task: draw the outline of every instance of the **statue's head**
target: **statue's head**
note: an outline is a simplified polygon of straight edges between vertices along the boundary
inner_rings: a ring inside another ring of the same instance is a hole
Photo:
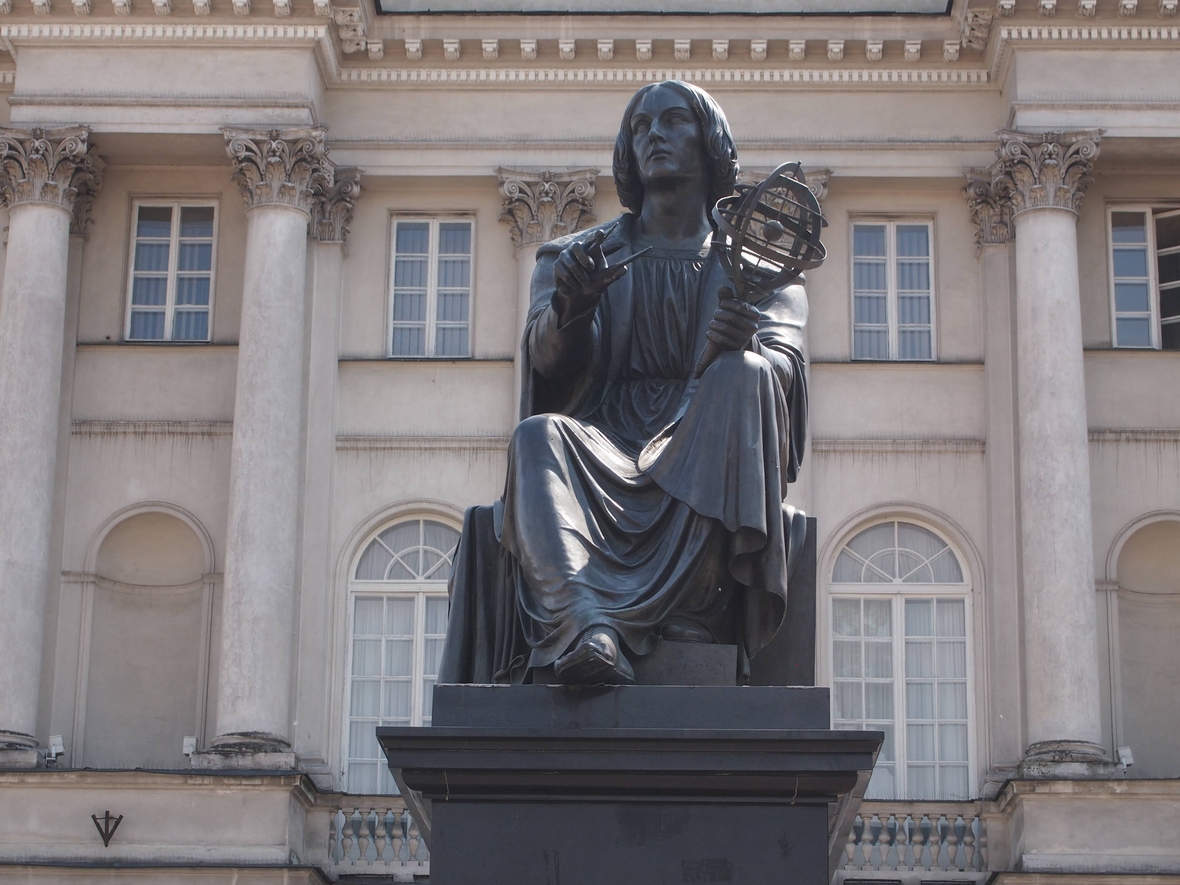
[[[656,84],[650,84],[637,91],[628,104],[623,116],[614,151],[613,171],[616,188],[622,205],[633,213],[638,213],[642,206],[646,189],[642,178],[641,159],[636,156],[634,145],[636,132],[634,119],[647,97],[672,99],[690,109],[698,127],[705,174],[708,179],[708,210],[720,199],[732,194],[739,169],[736,147],[723,111],[713,98],[696,86],[682,81],[669,80]],[[671,93],[657,96],[656,91]]]

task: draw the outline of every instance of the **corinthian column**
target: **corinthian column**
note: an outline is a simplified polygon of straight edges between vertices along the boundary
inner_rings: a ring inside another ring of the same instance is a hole
[[[333,167],[327,156],[324,128],[265,131],[224,130],[228,152],[236,167],[233,175],[247,204],[247,235],[242,314],[239,342],[222,619],[216,738],[210,751],[193,755],[193,766],[213,768],[292,768],[295,762],[290,737],[290,692],[296,587],[303,417],[303,372],[308,224],[315,204],[333,185]]]
[[[1081,329],[1077,233],[1077,213],[1092,164],[1099,151],[1098,131],[1035,135],[1003,131],[991,180],[996,192],[1007,198],[1015,227],[1017,388],[1027,745],[1022,770],[1026,776],[1086,775],[1106,760],[1101,730],[1090,480]]]
[[[51,571],[50,552],[67,285],[67,263],[72,220],[81,231],[86,210],[100,185],[103,164],[88,143],[88,127],[55,129],[0,129],[0,197],[9,208],[7,259],[0,302],[0,767],[34,767],[38,759],[36,730],[46,591]]]
[[[520,401],[521,368],[520,353],[524,328],[530,304],[532,274],[536,265],[536,250],[539,245],[593,225],[596,221],[593,208],[598,170],[582,169],[563,172],[498,168],[497,172],[502,200],[501,220],[509,225],[517,262],[518,287],[515,360],[516,402]]]

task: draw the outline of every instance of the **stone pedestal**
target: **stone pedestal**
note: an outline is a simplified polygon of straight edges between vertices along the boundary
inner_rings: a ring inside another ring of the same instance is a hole
[[[431,881],[444,885],[649,885],[656,882],[829,883],[883,738],[880,732],[829,731],[829,696],[824,688],[627,686],[437,686],[432,728],[379,728],[377,734],[404,795],[418,803],[414,813],[432,849]]]

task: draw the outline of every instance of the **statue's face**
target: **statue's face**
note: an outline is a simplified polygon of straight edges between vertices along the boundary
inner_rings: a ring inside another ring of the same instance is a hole
[[[647,92],[634,111],[630,121],[632,146],[641,180],[645,187],[676,179],[699,179],[705,177],[706,161],[703,135],[700,125],[687,101],[677,89],[661,86]]]

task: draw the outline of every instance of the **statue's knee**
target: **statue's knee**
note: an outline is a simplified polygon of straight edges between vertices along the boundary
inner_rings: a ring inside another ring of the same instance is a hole
[[[749,351],[744,350],[724,352],[718,357],[709,371],[715,375],[724,377],[727,383],[741,383],[746,380],[755,381],[766,373],[773,372],[770,364],[762,355]]]
[[[520,451],[526,451],[538,448],[547,448],[557,431],[558,420],[561,416],[550,414],[537,414],[520,421],[513,434],[513,447]]]

